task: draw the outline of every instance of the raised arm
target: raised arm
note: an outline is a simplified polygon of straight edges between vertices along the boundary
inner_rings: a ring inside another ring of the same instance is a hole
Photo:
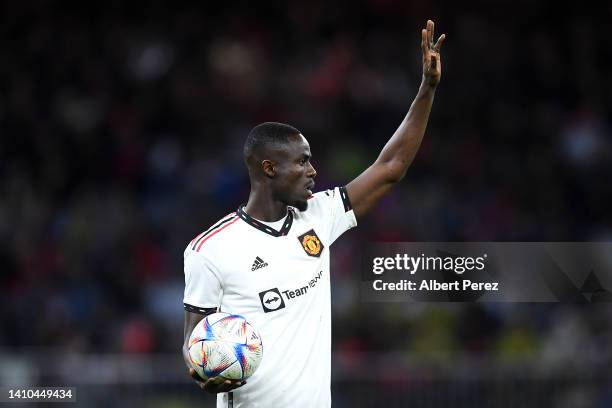
[[[346,186],[348,194],[357,219],[368,212],[382,196],[404,177],[418,150],[425,132],[436,89],[441,77],[441,68],[440,49],[445,38],[443,33],[434,45],[434,22],[428,19],[426,29],[422,29],[421,38],[423,69],[422,81],[418,92],[406,116],[398,128],[386,144],[375,162]]]

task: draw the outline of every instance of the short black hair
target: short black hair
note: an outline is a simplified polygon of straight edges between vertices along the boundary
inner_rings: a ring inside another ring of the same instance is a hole
[[[302,133],[299,130],[290,125],[276,122],[265,122],[254,127],[249,133],[246,139],[243,152],[245,160],[254,154],[261,153],[269,146],[280,145],[287,143],[293,138]]]

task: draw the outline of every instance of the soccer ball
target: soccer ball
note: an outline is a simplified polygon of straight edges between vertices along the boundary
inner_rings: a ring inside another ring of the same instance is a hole
[[[224,313],[215,313],[207,316],[196,325],[189,339],[189,355],[191,366],[195,369],[199,376],[206,380],[211,377],[220,377],[233,380],[244,380],[253,375],[260,363],[263,355],[263,347],[261,337],[253,327],[247,322],[245,318],[239,315]]]

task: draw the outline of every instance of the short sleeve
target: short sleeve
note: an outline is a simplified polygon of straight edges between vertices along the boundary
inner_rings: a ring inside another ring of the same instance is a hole
[[[184,254],[184,266],[185,282],[184,303],[186,308],[189,306],[199,309],[208,308],[218,308],[222,285],[219,277],[214,268],[202,253],[194,251],[188,247]]]
[[[329,234],[330,244],[332,243],[346,231],[356,226],[357,222],[345,187],[337,187],[332,190],[328,190],[323,192],[317,193],[319,195],[320,203],[323,207],[323,213],[327,213],[329,217],[330,227]]]

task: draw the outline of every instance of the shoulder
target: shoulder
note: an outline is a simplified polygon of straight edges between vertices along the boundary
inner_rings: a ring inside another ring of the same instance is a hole
[[[215,242],[230,240],[235,239],[234,233],[237,231],[235,225],[239,219],[239,218],[236,212],[232,212],[211,225],[211,226],[193,238],[187,246],[185,253],[192,252],[204,254],[205,253],[212,249],[214,241]]]
[[[325,190],[315,193],[308,201],[308,213],[312,210],[315,212],[319,211],[323,211],[332,207],[337,203],[341,203],[345,210],[345,211],[349,211],[351,207],[346,188],[343,186]]]

